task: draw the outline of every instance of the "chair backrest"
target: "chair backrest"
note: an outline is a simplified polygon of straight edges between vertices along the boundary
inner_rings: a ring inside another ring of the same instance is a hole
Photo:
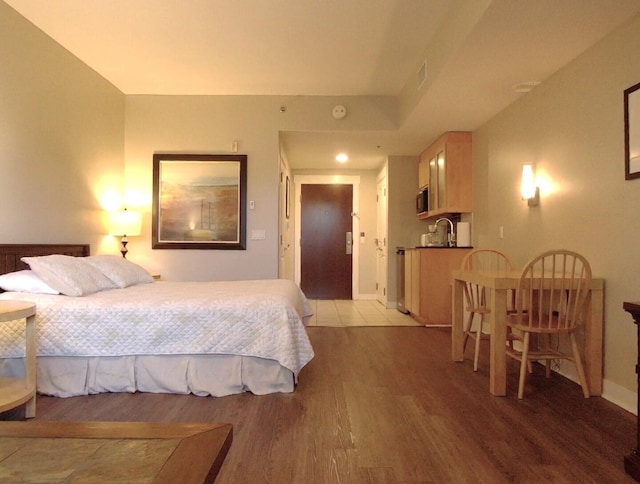
[[[496,249],[484,249],[481,248],[470,251],[463,259],[461,265],[461,270],[471,270],[493,272],[501,272],[513,270],[513,265],[509,257],[502,252]]]
[[[461,270],[470,270],[488,272],[507,272],[513,270],[513,265],[509,257],[502,252],[496,249],[484,249],[480,248],[470,251],[463,259],[461,265]],[[472,283],[467,283],[464,288],[464,292],[467,309],[476,308],[487,308],[489,294],[487,289]]]
[[[582,255],[568,250],[554,250],[545,252],[537,256],[528,263],[522,271],[517,290],[516,308],[519,315],[518,322],[529,329],[560,331],[573,331],[580,322],[584,312],[592,276],[590,264]]]

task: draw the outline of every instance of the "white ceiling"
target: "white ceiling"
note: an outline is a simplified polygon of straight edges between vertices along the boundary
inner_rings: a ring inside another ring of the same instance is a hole
[[[521,95],[512,86],[533,80],[541,82],[607,34],[640,12],[640,0],[138,0],[3,0],[126,94],[392,96],[402,112],[399,128],[389,131],[282,133],[291,167],[334,168],[335,149],[347,150],[351,160],[345,168],[375,168],[386,155],[417,154],[440,133],[449,130],[474,130]],[[415,81],[417,70],[426,57],[429,77],[423,93],[412,99],[403,88]]]

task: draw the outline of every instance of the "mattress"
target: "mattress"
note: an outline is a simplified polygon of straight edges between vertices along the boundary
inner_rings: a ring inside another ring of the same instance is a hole
[[[162,281],[103,291],[81,297],[10,292],[0,293],[0,299],[16,299],[33,301],[37,306],[36,325],[37,357],[104,357],[190,355],[232,355],[272,360],[296,375],[315,356],[303,323],[312,313],[304,295],[293,282],[286,280],[258,280],[253,281],[178,282]],[[22,321],[0,325],[0,355],[5,358],[21,357],[24,353],[24,326]]]

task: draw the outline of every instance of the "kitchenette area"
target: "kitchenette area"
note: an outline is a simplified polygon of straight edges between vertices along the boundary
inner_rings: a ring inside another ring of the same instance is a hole
[[[397,248],[398,262],[398,283],[398,309],[410,315],[421,324],[434,327],[451,325],[452,271],[460,268],[463,258],[472,250],[471,235],[471,221],[473,206],[472,177],[472,141],[470,132],[446,132],[421,153],[418,166],[418,183],[415,209],[417,218],[424,222],[425,232],[421,235],[417,245]]]

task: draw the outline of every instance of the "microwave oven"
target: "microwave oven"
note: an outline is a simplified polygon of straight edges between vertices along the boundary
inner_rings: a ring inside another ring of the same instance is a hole
[[[428,189],[425,189],[420,192],[416,198],[416,213],[419,214],[427,212],[429,210],[428,205],[429,198],[428,195]]]

